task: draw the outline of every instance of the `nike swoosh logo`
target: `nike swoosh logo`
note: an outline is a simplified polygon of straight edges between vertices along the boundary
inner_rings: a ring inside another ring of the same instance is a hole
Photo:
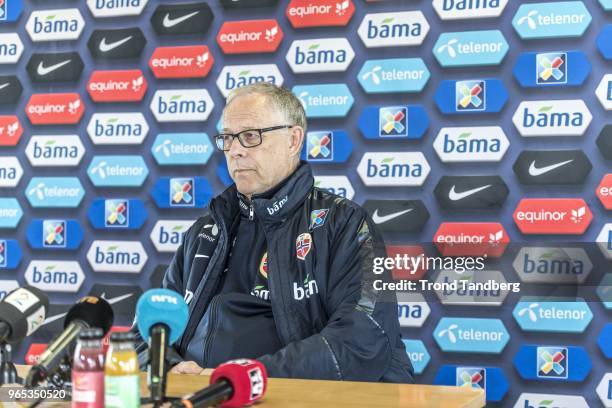
[[[540,168],[536,167],[535,162],[535,160],[531,162],[529,169],[529,175],[534,176],[538,176],[547,173],[551,171],[567,164],[573,161],[573,159],[572,159],[564,161],[547,166],[545,166]]]
[[[133,293],[129,293],[122,295],[109,299],[105,298],[105,293],[100,294],[100,298],[105,299],[110,305],[117,303],[130,297],[133,296]],[[53,322],[66,316],[67,312],[66,312],[46,318],[42,325],[45,325]]]
[[[377,224],[380,224],[391,220],[409,212],[413,210],[415,208],[409,208],[409,209],[389,214],[384,216],[380,216],[378,213],[378,209],[377,208],[372,216],[372,220]]]
[[[0,90],[5,88],[9,86],[10,85],[10,81],[9,83],[5,83],[1,85],[0,86]]]
[[[71,59],[69,59],[47,67],[44,66],[43,61],[40,61],[40,62],[37,68],[37,74],[40,76],[44,76],[54,71],[71,62]]]
[[[194,16],[199,13],[199,11],[195,11],[186,15],[172,19],[171,20],[170,15],[168,12],[165,16],[163,20],[163,26],[166,28],[171,28]]]
[[[458,193],[455,190],[455,185],[453,185],[450,191],[448,196],[450,200],[455,201],[457,201],[465,198],[469,196],[477,193],[490,187],[491,187],[491,185],[487,185],[468,190]]]
[[[209,258],[209,256],[207,255],[196,254],[195,257],[196,258]]]
[[[124,38],[116,41],[115,42],[107,43],[106,41],[106,37],[103,38],[99,45],[99,50],[102,52],[108,52],[120,46],[130,40],[133,36],[129,36]]]

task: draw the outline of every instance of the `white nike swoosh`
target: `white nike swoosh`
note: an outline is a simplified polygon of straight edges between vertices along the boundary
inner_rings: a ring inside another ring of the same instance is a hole
[[[99,45],[99,48],[101,52],[108,52],[120,46],[130,40],[133,36],[129,36],[111,43],[106,43],[106,37],[103,38]]]
[[[409,209],[390,214],[383,216],[379,216],[378,212],[377,208],[372,216],[372,220],[377,224],[380,224],[388,221],[398,217],[413,210],[415,208],[409,208]]]
[[[207,255],[196,254],[195,257],[196,258],[209,258],[209,256]]]
[[[40,76],[44,76],[50,73],[71,62],[71,58],[62,62],[46,67],[44,67],[43,61],[40,61],[40,62],[37,68],[37,74]]]
[[[562,162],[539,168],[538,169],[535,165],[535,160],[530,164],[529,171],[529,175],[534,176],[538,176],[544,174],[562,166],[563,166],[573,161],[573,159],[571,159]]]
[[[458,193],[455,190],[455,185],[453,185],[450,191],[448,196],[450,200],[455,201],[457,201],[465,198],[469,196],[477,193],[490,187],[491,187],[491,185],[487,185],[468,190]]]
[[[41,326],[51,323],[63,317],[68,313],[66,312],[62,313],[57,315],[51,316],[45,319]]]
[[[173,27],[194,16],[200,12],[196,11],[177,18],[171,19],[169,13],[166,14],[163,20],[163,25],[165,28],[169,28]]]
[[[122,295],[109,299],[105,298],[105,293],[102,293],[99,297],[104,299],[111,305],[119,302],[132,296],[133,296],[133,293],[128,293],[124,295]],[[45,325],[53,322],[66,316],[67,312],[66,312],[46,318],[42,325]]]
[[[0,90],[5,88],[9,86],[10,85],[10,81],[9,83],[5,83],[1,85],[0,86]]]

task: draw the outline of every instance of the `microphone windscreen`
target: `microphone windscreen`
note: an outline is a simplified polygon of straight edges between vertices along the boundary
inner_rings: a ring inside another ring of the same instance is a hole
[[[136,309],[136,319],[139,330],[143,338],[148,338],[151,327],[160,324],[166,325],[169,329],[169,344],[175,343],[182,334],[187,324],[188,318],[188,306],[180,295],[173,291],[166,289],[152,289],[145,292],[138,301]]]
[[[49,300],[46,294],[39,289],[31,286],[24,286],[13,291],[7,295],[0,303],[0,319],[9,325],[11,329],[11,333],[7,340],[10,342],[18,342],[35,331],[41,326],[45,319],[49,308]]]
[[[113,323],[114,317],[113,311],[111,306],[107,301],[102,298],[94,296],[85,296],[77,301],[77,303],[73,306],[69,310],[64,321],[64,329],[73,322],[79,320],[84,322],[90,327],[96,327],[101,329],[106,334],[110,329]]]
[[[226,380],[232,385],[233,393],[229,399],[221,404],[221,407],[227,408],[234,407],[241,407],[249,405],[262,398],[265,393],[267,386],[267,372],[264,365],[260,361],[248,359],[236,359],[220,364],[212,373],[210,379],[210,385],[222,380]]]

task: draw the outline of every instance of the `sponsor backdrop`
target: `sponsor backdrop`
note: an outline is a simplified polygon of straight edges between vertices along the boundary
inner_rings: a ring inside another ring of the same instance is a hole
[[[552,288],[564,283],[585,283],[585,301],[530,299],[509,291],[400,293],[398,318],[419,382],[485,388],[490,406],[553,407],[612,406],[612,335],[609,260],[612,256],[612,174],[612,124],[612,0],[555,2],[464,0],[381,1],[349,0],[231,0],[190,1],[103,0],[39,2],[20,0],[0,0],[0,288],[3,293],[27,282],[51,293],[51,316],[36,336],[18,347],[17,360],[31,362],[62,323],[65,311],[76,298],[90,292],[105,297],[115,306],[118,327],[128,327],[137,296],[159,281],[183,234],[213,196],[230,183],[221,154],[214,150],[211,137],[216,133],[225,96],[231,89],[263,79],[290,87],[303,100],[310,124],[303,156],[312,163],[319,185],[363,204],[386,235],[390,254],[490,255],[486,276],[499,282],[539,283]],[[456,271],[419,271],[411,276],[396,270],[396,277],[421,277],[440,282],[457,279]],[[484,280],[479,272],[468,271],[458,277],[471,283]]]

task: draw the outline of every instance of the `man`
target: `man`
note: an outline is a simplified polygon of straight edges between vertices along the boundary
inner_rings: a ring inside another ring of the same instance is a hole
[[[184,295],[189,306],[190,316],[186,330],[170,352],[172,372],[194,374],[232,358],[255,358],[264,363],[270,376],[314,379],[413,382],[412,368],[400,337],[395,294],[386,302],[372,286],[372,281],[381,277],[372,273],[372,264],[374,256],[385,256],[383,244],[365,211],[353,202],[314,187],[310,165],[299,161],[306,129],[305,112],[298,98],[286,89],[267,83],[258,83],[234,90],[228,98],[223,117],[224,133],[215,137],[216,146],[224,152],[229,172],[235,184],[211,201],[207,213],[198,219],[185,235],[164,278],[163,286]],[[145,354],[141,347],[141,362]]]

